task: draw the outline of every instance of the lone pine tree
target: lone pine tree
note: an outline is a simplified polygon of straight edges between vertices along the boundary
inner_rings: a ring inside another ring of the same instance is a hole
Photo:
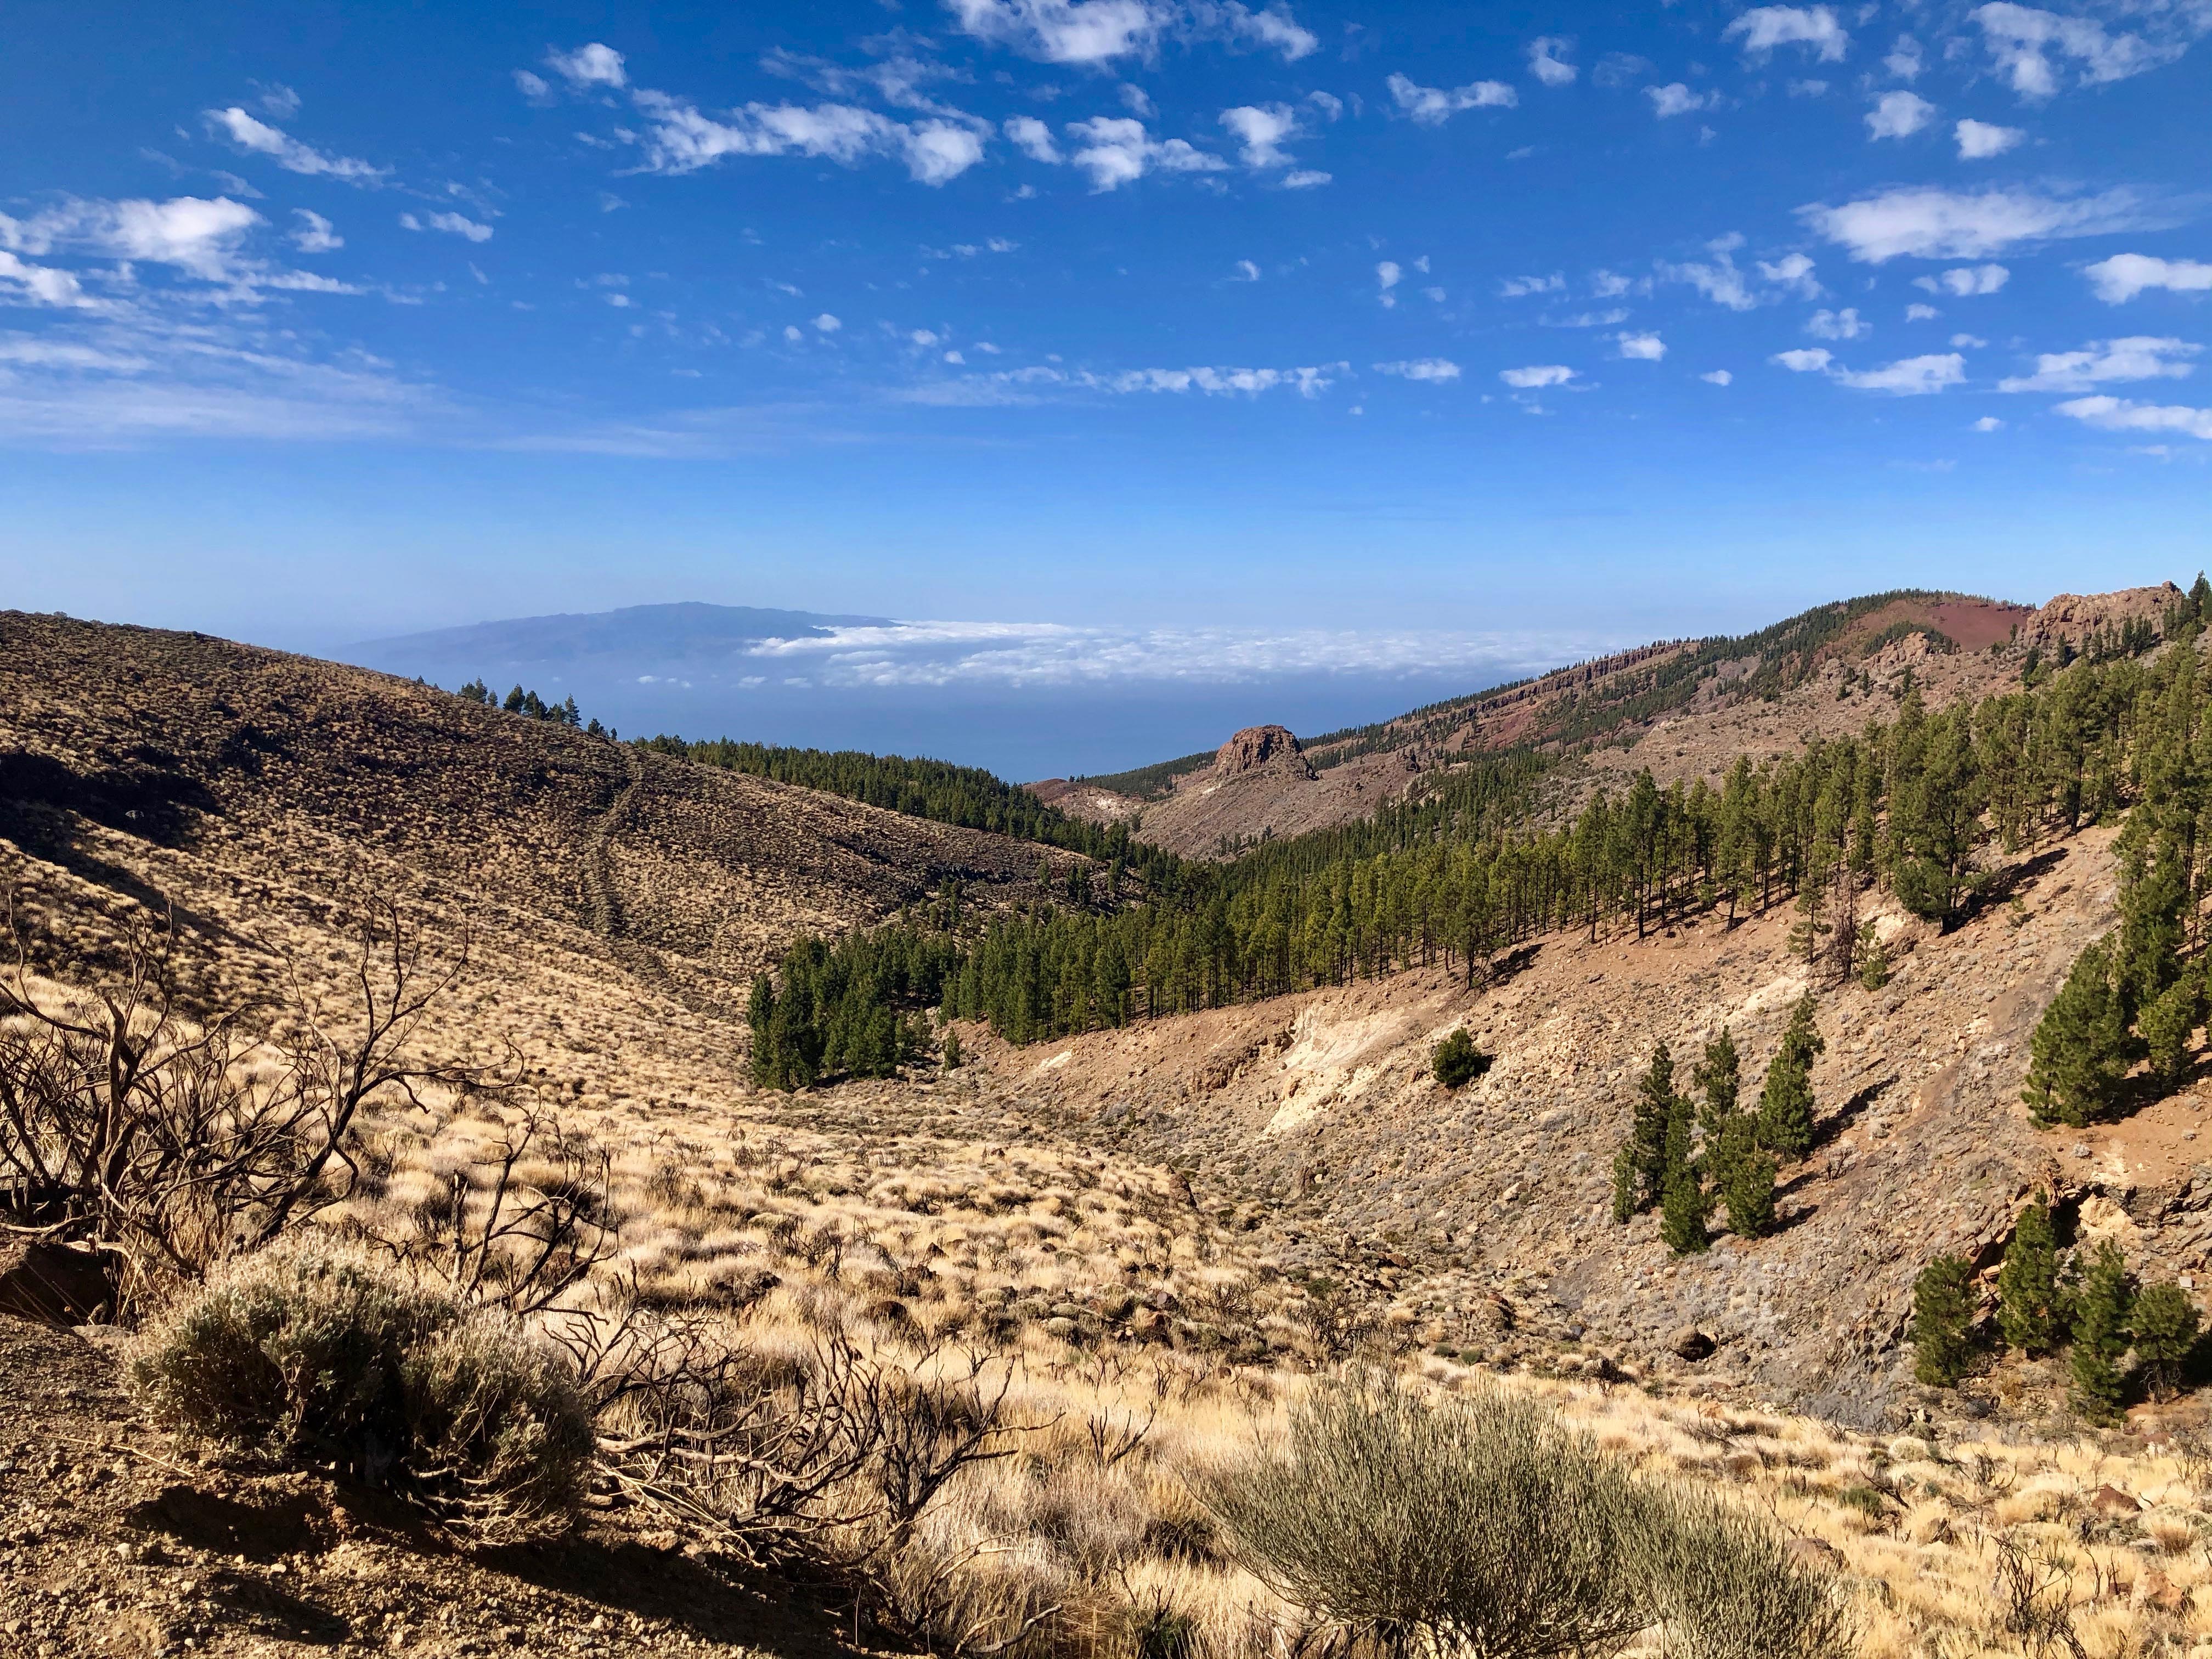
[[[2124,1079],[2135,1056],[2124,1004],[2115,981],[2111,951],[2103,940],[2083,949],[2033,1035],[2024,1097],[2038,1121],[2081,1127],[2110,1115],[2118,1105]]]
[[[2077,1413],[2093,1424],[2118,1421],[2124,1399],[2124,1382],[2118,1365],[2129,1346],[2132,1288],[2123,1254],[2113,1242],[2103,1239],[2094,1246],[2083,1269],[2072,1310],[2072,1346],[2069,1358],[2072,1403]]]
[[[1616,1220],[1623,1222],[1653,1207],[1664,1195],[1668,1128],[1674,1111],[1674,1062],[1666,1042],[1656,1043],[1646,1071],[1638,1082],[1629,1137],[1617,1153],[1614,1166],[1613,1210]]]
[[[1802,1159],[1812,1151],[1814,1097],[1809,1076],[1813,1061],[1826,1049],[1814,1022],[1815,1005],[1809,991],[1799,1000],[1766,1074],[1759,1109],[1759,1143],[1787,1163]]]
[[[1915,1351],[1915,1377],[1924,1385],[1945,1388],[1954,1386],[1965,1375],[1972,1360],[1971,1329],[1974,1310],[1970,1264],[1961,1257],[1946,1255],[1929,1263],[1915,1279],[1911,1334]]]

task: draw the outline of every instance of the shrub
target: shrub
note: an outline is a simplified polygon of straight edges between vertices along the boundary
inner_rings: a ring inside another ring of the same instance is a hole
[[[1285,1447],[1240,1467],[1207,1471],[1198,1484],[1248,1565],[1294,1604],[1391,1650],[1425,1647],[1486,1659],[1613,1652],[1655,1621],[1693,1659],[1842,1659],[1846,1628],[1828,1579],[1791,1561],[1783,1539],[1759,1518],[1671,1487],[1641,1482],[1535,1404],[1492,1389],[1425,1402],[1385,1377],[1372,1374],[1322,1381],[1291,1408]]]
[[[1492,1063],[1492,1057],[1483,1053],[1464,1027],[1456,1028],[1435,1047],[1432,1056],[1432,1069],[1437,1080],[1447,1089],[1455,1090],[1487,1073]]]
[[[1949,1388],[1966,1375],[1972,1358],[1971,1328],[1974,1310],[1970,1264],[1961,1257],[1947,1255],[1937,1258],[1922,1270],[1915,1280],[1911,1333],[1915,1348],[1915,1377],[1924,1385]]]
[[[189,1438],[286,1463],[325,1468],[371,1485],[388,1485],[459,1529],[490,1540],[564,1530],[575,1516],[593,1445],[591,1421],[566,1366],[502,1312],[461,1304],[362,1255],[312,1240],[283,1243],[231,1265],[143,1332],[131,1367],[131,1382],[155,1416]]]
[[[1687,1489],[1657,1489],[1648,1500],[1647,1523],[1637,1533],[1631,1556],[1669,1632],[1668,1651],[1696,1659],[1841,1659],[1852,1651],[1850,1621],[1832,1577],[1791,1558],[1784,1538],[1760,1518]]]
[[[1200,1491],[1252,1570],[1296,1606],[1395,1648],[1422,1644],[1499,1659],[1614,1646],[1651,1620],[1646,1597],[1620,1567],[1622,1547],[1641,1518],[1640,1489],[1616,1466],[1534,1406],[1490,1389],[1427,1405],[1386,1377],[1370,1373],[1319,1382],[1291,1408],[1283,1449],[1200,1476]]]

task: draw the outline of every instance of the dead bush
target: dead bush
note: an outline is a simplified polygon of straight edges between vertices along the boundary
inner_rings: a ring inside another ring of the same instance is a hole
[[[354,1249],[301,1238],[234,1261],[143,1332],[129,1371],[133,1385],[155,1417],[188,1439],[281,1464],[320,1468],[400,1493],[458,1532],[489,1542],[563,1531],[578,1512],[593,1448],[589,1417],[563,1358],[536,1341],[505,1311],[464,1304]]]
[[[396,906],[385,904],[361,918],[350,976],[356,1007],[335,1017],[295,981],[280,1032],[249,1033],[236,1010],[189,1021],[180,1006],[172,930],[149,918],[125,935],[121,972],[104,981],[58,994],[33,984],[20,938],[14,969],[0,984],[0,1230],[94,1244],[129,1264],[120,1291],[125,1306],[149,1302],[171,1285],[196,1281],[219,1261],[257,1249],[346,1196],[355,1179],[353,1128],[364,1101],[382,1091],[409,1096],[425,1080],[467,1088],[481,1079],[472,1070],[429,1067],[409,1057],[414,1036],[427,1011],[465,968],[466,945],[445,957],[430,951]]]

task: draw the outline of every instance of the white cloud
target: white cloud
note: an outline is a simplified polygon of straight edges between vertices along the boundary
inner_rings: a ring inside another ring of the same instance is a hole
[[[1577,77],[1578,71],[1575,65],[1565,61],[1565,54],[1572,50],[1572,43],[1563,37],[1538,37],[1528,47],[1530,73],[1545,85],[1557,88],[1571,84]]]
[[[1332,181],[1333,175],[1324,171],[1311,169],[1297,169],[1285,174],[1280,183],[1287,189],[1306,189],[1325,185]]]
[[[1258,282],[1261,276],[1260,267],[1251,259],[1239,259],[1233,267],[1238,281],[1249,282]]]
[[[1266,106],[1241,106],[1222,111],[1219,122],[1240,142],[1242,160],[1248,167],[1261,169],[1287,167],[1293,158],[1281,147],[1284,141],[1299,133],[1297,116],[1287,105],[1275,104]]]
[[[1992,416],[1984,416],[1972,422],[1970,429],[1983,433],[1990,433],[2002,428],[2005,423],[2001,418]]]
[[[1149,52],[1166,20],[1164,10],[1136,0],[947,0],[947,6],[963,31],[978,39],[1006,46],[1046,62],[1081,64],[1103,64],[1118,58]]]
[[[551,100],[552,90],[550,84],[542,77],[528,70],[518,69],[513,71],[513,77],[518,88],[528,100],[535,104],[544,104]]]
[[[1006,137],[1033,160],[1048,164],[1059,164],[1065,159],[1055,144],[1049,129],[1044,122],[1033,117],[1018,116],[1008,119],[1003,127]]]
[[[1793,372],[1799,373],[1825,372],[1833,360],[1832,352],[1821,348],[1799,348],[1775,354],[1770,361]]]
[[[1923,49],[1919,42],[1911,35],[1900,35],[1884,60],[1884,66],[1894,78],[1908,82],[1916,81],[1923,69]]]
[[[252,209],[225,197],[209,198],[182,197],[158,203],[147,199],[93,201],[73,198],[21,222],[0,215],[0,244],[15,252],[40,257],[56,248],[74,248],[118,259],[162,264],[210,283],[233,282],[247,274],[239,259],[239,246],[248,231],[263,221]]]
[[[910,176],[919,183],[939,186],[980,162],[983,155],[983,140],[972,128],[943,120],[927,120],[909,126],[902,145]]]
[[[544,62],[573,86],[580,89],[602,86],[618,89],[627,85],[624,55],[601,43],[589,43],[568,53],[549,52]]]
[[[1935,307],[1915,301],[1906,307],[1905,315],[1907,321],[1931,320],[1939,317],[1941,313]]]
[[[1557,365],[1535,365],[1500,371],[1498,379],[1510,386],[1525,391],[1565,385],[1575,378],[1577,372],[1571,368]]]
[[[1822,291],[1819,283],[1814,277],[1814,262],[1804,254],[1793,252],[1775,262],[1758,261],[1757,269],[1765,281],[1808,299],[1819,297]]]
[[[1936,274],[1913,278],[1913,285],[1932,294],[1942,293],[1961,298],[1987,295],[2000,291],[2009,279],[2009,269],[2000,264],[1985,264],[1978,266],[1955,268]]]
[[[1799,209],[1799,216],[1825,238],[1846,247],[1856,261],[1879,264],[1895,257],[1971,258],[1995,253],[2019,243],[2110,233],[2138,226],[2144,216],[2136,198],[2124,189],[2072,199],[2044,196],[2025,189],[1997,189],[1969,194],[1929,186],[1897,187],[1839,206],[1815,204]]]
[[[2212,442],[2212,409],[2143,404],[2105,394],[2075,399],[2055,406],[2059,413],[2105,429],[2122,431],[2176,432]]]
[[[398,216],[398,222],[404,228],[416,232],[435,231],[460,235],[473,242],[483,242],[494,234],[492,227],[472,221],[459,214],[450,212],[433,212],[420,216],[408,211]]]
[[[1662,360],[1668,349],[1659,335],[1654,332],[1624,333],[1617,337],[1620,356],[1627,360],[1657,362]]]
[[[1931,121],[1937,109],[1936,105],[1910,91],[1893,90],[1882,94],[1865,118],[1871,139],[1905,138],[1922,130]]]
[[[2001,380],[1998,390],[2008,392],[2086,392],[2100,384],[2162,378],[2184,379],[2193,371],[2186,359],[2197,356],[2203,348],[2174,337],[2130,337],[2092,343],[2080,351],[2039,355],[2035,374]]]
[[[1965,118],[1955,124],[1954,135],[1959,155],[1961,160],[1979,160],[1993,158],[2018,146],[2027,137],[2026,131]]]
[[[15,284],[24,301],[66,308],[100,308],[100,302],[84,294],[78,278],[67,270],[34,264],[23,260],[13,252],[0,249],[0,283]],[[15,297],[0,289],[0,295],[15,303]]]
[[[817,332],[826,335],[838,331],[842,326],[841,319],[833,314],[825,312],[814,318],[811,325]]]
[[[1705,383],[1724,387],[1731,385],[1734,378],[1730,371],[1724,369],[1717,369],[1702,374],[1698,378]]]
[[[1416,360],[1377,363],[1373,366],[1377,372],[1401,377],[1414,381],[1443,382],[1458,380],[1462,374],[1461,367],[1454,362],[1439,358],[1427,358]]]
[[[1964,382],[1964,359],[1956,353],[1914,356],[1873,370],[1857,373],[1837,369],[1832,377],[1841,384],[1857,389],[1881,392],[1900,396],[1936,394],[1948,386]]]
[[[1984,43],[1996,66],[2019,94],[2028,99],[2049,98],[2060,89],[2066,60],[2071,60],[2078,84],[2102,84],[2123,79],[2173,61],[2186,50],[2186,40],[2153,45],[2133,33],[2112,35],[2092,18],[2063,15],[2002,0],[1977,8],[1970,15],[1983,29]]]
[[[1746,56],[1761,59],[1783,45],[1801,45],[1811,47],[1820,61],[1839,62],[1846,56],[1850,39],[1829,7],[1823,5],[1807,8],[1768,4],[1740,14],[1723,32],[1723,40],[1741,39]]]
[[[1814,262],[1802,253],[1790,253],[1778,261],[1755,261],[1758,279],[1771,286],[1766,292],[1754,289],[1752,276],[1737,267],[1733,256],[1744,240],[1733,234],[1708,243],[1709,261],[1660,264],[1657,273],[1663,281],[1686,283],[1717,303],[1732,310],[1747,311],[1789,293],[1808,299],[1818,297],[1823,291],[1814,276]]]
[[[1593,273],[1590,282],[1592,294],[1597,298],[1617,298],[1636,291],[1649,291],[1649,281],[1635,279],[1607,270],[1600,270]]]
[[[292,234],[292,241],[302,252],[315,253],[331,252],[343,246],[343,239],[336,234],[331,222],[310,210],[296,209],[293,212],[302,222]]]
[[[1987,340],[1969,333],[1960,332],[1951,336],[1948,343],[1955,349],[1984,349],[1988,343]]]
[[[1710,97],[1692,92],[1685,83],[1680,82],[1660,86],[1644,88],[1645,95],[1650,100],[1656,118],[1664,119],[1706,107],[1711,100]]]
[[[290,137],[280,130],[260,121],[241,108],[234,106],[204,112],[209,125],[224,133],[236,148],[270,157],[282,168],[301,175],[326,176],[353,184],[370,184],[384,177],[386,170],[357,159],[327,155]]]
[[[1511,107],[1517,105],[1517,92],[1508,83],[1494,81],[1478,81],[1457,88],[1421,87],[1401,73],[1393,73],[1385,81],[1398,106],[1420,125],[1441,125],[1454,114],[1465,110],[1486,107]]]
[[[916,182],[939,186],[975,165],[983,155],[983,137],[974,125],[933,118],[908,125],[855,106],[830,102],[813,106],[748,104],[726,121],[706,117],[694,106],[664,93],[640,88],[632,99],[648,122],[643,170],[672,174],[691,173],[729,157],[797,155],[830,160],[849,167],[873,155],[900,157]]]
[[[831,687],[1079,686],[1130,681],[1176,684],[1247,684],[1290,675],[1431,672],[1487,684],[1617,648],[1625,641],[1599,638],[1408,631],[1386,634],[1307,629],[1267,632],[1206,629],[1138,630],[1041,623],[945,620],[835,628],[798,639],[760,642],[734,656],[728,667],[737,685],[752,684],[802,668],[815,684]]]
[[[1222,158],[1197,149],[1182,139],[1153,140],[1142,123],[1131,118],[1099,118],[1068,124],[1066,129],[1075,146],[1070,161],[1090,176],[1095,191],[1104,192],[1140,178],[1148,171],[1192,172],[1224,170],[1228,165]]]
[[[1858,338],[1872,331],[1871,325],[1863,320],[1855,308],[1847,307],[1838,311],[1824,309],[1815,313],[1807,325],[1807,331],[1816,337],[1832,340],[1850,340]]]
[[[1320,40],[1279,3],[1255,11],[1235,0],[1186,0],[1179,5],[1165,0],[944,0],[962,31],[978,40],[1006,46],[1046,63],[1100,66],[1124,57],[1151,57],[1163,36],[1172,31],[1191,39],[1209,39],[1275,52],[1287,63],[1300,60],[1318,49]]]
[[[1281,369],[1208,366],[1178,368],[1150,368],[1102,373],[1041,365],[921,384],[901,394],[902,401],[937,406],[967,407],[1034,404],[1049,392],[1087,392],[1115,394],[1199,392],[1208,397],[1255,396],[1273,390],[1287,389],[1310,399],[1329,386],[1350,365],[1340,362]]]
[[[2118,254],[2084,268],[2097,297],[2109,304],[2124,303],[2148,289],[2157,289],[2177,292],[2212,292],[2212,264],[2185,259],[2172,260],[2133,253]]]
[[[1395,307],[1396,300],[1394,291],[1402,278],[1402,269],[1395,262],[1387,260],[1377,263],[1376,271],[1380,301],[1386,308]]]
[[[1565,285],[1563,273],[1553,273],[1547,276],[1517,276],[1502,279],[1499,288],[1500,297],[1516,298],[1542,293],[1564,291]]]
[[[1255,12],[1231,0],[1225,3],[1210,3],[1208,0],[1199,0],[1188,8],[1188,24],[1193,33],[1217,34],[1233,42],[1277,52],[1285,62],[1297,62],[1319,49],[1319,38],[1296,22],[1285,7],[1277,4]]]

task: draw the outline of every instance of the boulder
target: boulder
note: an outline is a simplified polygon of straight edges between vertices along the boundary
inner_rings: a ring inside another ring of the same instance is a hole
[[[1716,1351],[1717,1344],[1711,1334],[1693,1326],[1686,1326],[1676,1332],[1669,1340],[1669,1345],[1674,1353],[1683,1359],[1694,1363],[1708,1358]]]
[[[112,1311],[116,1293],[111,1258],[99,1252],[40,1241],[0,1246],[0,1314],[62,1328],[92,1322],[100,1315]]]
[[[2139,1498],[2108,1483],[2100,1486],[2090,1499],[2090,1507],[2100,1514],[2115,1516],[2132,1516],[2139,1514],[2142,1507]]]

